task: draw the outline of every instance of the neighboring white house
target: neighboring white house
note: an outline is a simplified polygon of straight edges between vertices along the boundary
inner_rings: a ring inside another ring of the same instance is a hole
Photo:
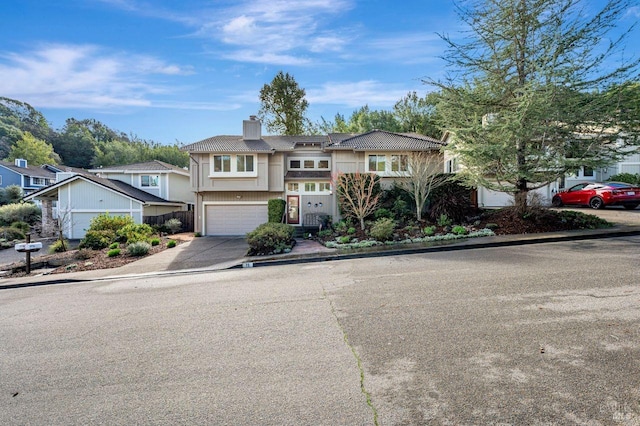
[[[620,173],[640,173],[640,153],[635,149],[631,149],[629,154],[622,160],[607,167],[599,169],[592,169],[588,167],[581,167],[576,174],[569,174],[551,183],[530,192],[537,194],[539,201],[545,205],[551,205],[551,200],[554,194],[564,189],[582,182],[600,182],[607,181],[610,177]],[[487,207],[491,208],[508,206],[514,203],[513,195],[503,192],[495,191],[479,186],[477,189],[477,202],[479,207]],[[459,160],[445,150],[444,159],[446,173],[455,173],[459,171],[464,167],[459,164]],[[443,137],[444,143],[449,143],[452,137],[452,133],[446,132]]]
[[[190,175],[188,170],[161,161],[155,160],[154,161],[115,166],[104,167],[87,170],[100,177],[124,182],[134,187],[161,198],[167,200],[182,201],[191,211],[195,202],[195,197],[190,185]]]
[[[65,238],[76,239],[83,238],[92,218],[101,214],[108,213],[112,215],[124,215],[131,216],[135,223],[142,223],[144,216],[154,216],[186,209],[186,203],[179,201],[169,201],[154,195],[121,181],[102,178],[88,174],[76,174],[68,173],[66,178],[60,180],[54,184],[26,196],[24,200],[40,200],[42,204],[42,219],[45,232],[50,231],[53,224],[53,203],[57,203],[57,216],[60,221]]]

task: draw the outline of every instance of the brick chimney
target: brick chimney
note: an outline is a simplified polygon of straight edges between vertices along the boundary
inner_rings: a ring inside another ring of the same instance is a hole
[[[249,120],[243,120],[243,140],[261,140],[261,123],[255,115],[251,115]]]

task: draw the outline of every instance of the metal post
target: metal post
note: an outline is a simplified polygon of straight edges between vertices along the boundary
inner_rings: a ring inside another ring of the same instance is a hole
[[[26,274],[29,275],[31,270],[31,253],[30,251],[26,251]],[[26,239],[26,243],[29,244],[31,241],[31,235],[32,234],[28,233],[25,235]]]

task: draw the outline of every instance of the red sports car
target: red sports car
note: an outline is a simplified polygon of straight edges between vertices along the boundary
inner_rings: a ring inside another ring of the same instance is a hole
[[[627,209],[635,209],[640,203],[640,187],[631,184],[618,182],[594,183],[596,182],[580,183],[558,193],[552,199],[552,205],[556,207],[564,205],[587,205],[595,209],[600,209],[606,206],[621,205]]]

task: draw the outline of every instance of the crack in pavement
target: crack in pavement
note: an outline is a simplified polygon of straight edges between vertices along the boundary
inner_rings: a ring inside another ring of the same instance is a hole
[[[348,336],[337,315],[335,306],[326,293],[326,288],[322,285],[323,296],[325,300],[327,300],[331,309],[331,312],[336,321],[338,327],[342,333],[344,342],[351,351],[356,361],[360,376],[360,386],[362,394],[365,396],[367,405],[370,407],[373,413],[373,424],[377,426],[379,425],[378,420],[378,413],[372,401],[371,394],[366,388],[365,383],[365,373],[361,358],[354,347],[350,344]]]

